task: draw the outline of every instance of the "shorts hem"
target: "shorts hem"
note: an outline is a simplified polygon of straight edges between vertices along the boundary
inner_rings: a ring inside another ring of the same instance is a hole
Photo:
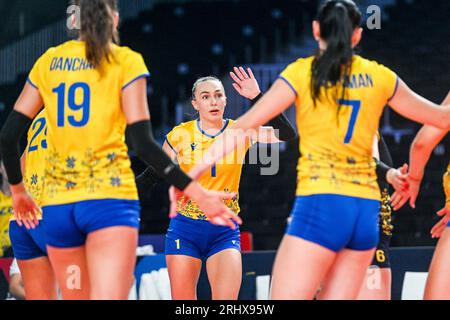
[[[315,239],[311,238],[301,235],[293,233],[289,232],[286,232],[287,235],[293,236],[301,239],[315,244],[325,248],[336,253],[340,251],[342,248],[341,249],[334,247],[333,247]]]
[[[210,253],[209,254],[205,256],[205,261],[211,257],[212,256],[222,251],[230,249],[234,249],[238,251],[238,252],[242,254],[241,250],[235,247],[225,247],[221,248],[219,250],[215,250]]]

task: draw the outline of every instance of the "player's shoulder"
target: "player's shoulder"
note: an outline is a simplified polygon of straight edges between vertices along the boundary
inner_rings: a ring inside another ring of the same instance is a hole
[[[289,64],[290,67],[301,68],[303,68],[311,65],[315,57],[316,56],[310,56],[308,57],[302,57],[298,58],[293,62]]]
[[[79,46],[83,43],[80,41],[74,40],[70,40],[55,46],[51,47],[47,49],[47,51],[41,56],[53,56],[58,55],[62,53],[70,52],[75,46]]]
[[[365,69],[374,70],[382,70],[389,69],[389,68],[379,62],[375,60],[368,59],[358,55],[353,56],[353,60],[352,64],[353,64],[358,67]]]
[[[119,59],[120,60],[124,59],[140,58],[142,55],[136,51],[127,46],[123,46],[113,45],[113,49],[114,53]]]
[[[64,44],[61,44],[61,45],[48,48],[38,59],[37,61],[46,61],[58,55],[59,52],[64,48]]]
[[[195,127],[197,120],[190,120],[192,121],[183,122],[174,127],[170,132],[170,133],[184,131],[192,132]]]
[[[54,60],[54,59],[63,57],[67,55],[69,53],[73,52],[75,46],[78,46],[83,42],[74,40],[70,40],[56,46],[50,47],[38,58],[37,62],[41,63],[47,64]]]

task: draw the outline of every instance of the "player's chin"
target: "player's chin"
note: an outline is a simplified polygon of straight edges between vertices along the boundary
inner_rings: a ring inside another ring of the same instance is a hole
[[[216,121],[222,119],[223,119],[223,111],[219,110],[215,111],[210,111],[208,114],[208,118],[212,121]]]

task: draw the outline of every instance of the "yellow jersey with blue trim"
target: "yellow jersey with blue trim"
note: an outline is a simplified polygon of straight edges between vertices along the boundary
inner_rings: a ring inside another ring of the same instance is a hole
[[[45,187],[41,197],[42,206],[70,203],[93,199],[103,198],[138,200],[137,192],[125,142],[126,121],[121,102],[122,90],[138,79],[149,76],[149,72],[141,55],[126,47],[112,45],[108,63],[105,57],[96,69],[86,58],[86,44],[82,41],[69,41],[59,46],[51,48],[38,59],[30,73],[27,81],[39,91],[45,106],[44,113],[47,124],[47,148],[45,172]]]
[[[9,226],[10,220],[14,217],[13,213],[12,200],[11,196],[6,195],[0,190],[0,256],[3,256],[5,249],[11,246],[11,242],[9,236]]]
[[[398,76],[388,68],[373,61],[354,55],[352,59],[351,70],[341,83],[337,85],[330,85],[327,89],[321,88],[320,99],[316,99],[315,106],[311,94],[311,76],[314,57],[302,58],[289,65],[280,75],[280,79],[284,80],[294,92],[296,96],[297,125],[300,138],[300,156],[297,167],[297,195],[326,194],[336,194],[370,199],[381,200],[372,152],[373,138],[377,131],[379,123],[384,107],[394,95],[398,85]],[[342,96],[342,83],[345,88],[345,97]]]
[[[46,155],[48,146],[46,137],[47,133],[47,125],[44,110],[42,110],[34,119],[28,131],[27,138],[27,146],[25,150],[24,180],[25,186],[27,190],[35,201],[38,206],[42,205],[41,197],[43,193],[45,174]],[[40,214],[38,218],[42,218]]]
[[[184,172],[189,172],[194,166],[202,161],[203,155],[219,135],[232,125],[233,120],[228,119],[224,121],[222,129],[215,135],[210,135],[202,130],[199,119],[180,124],[167,134],[166,141],[176,154],[178,163]],[[224,200],[224,202],[236,215],[240,212],[238,191],[242,169],[246,153],[251,145],[248,141],[243,147],[238,147],[226,157],[214,164],[208,172],[202,175],[198,181],[203,187],[209,190],[230,192],[231,193],[236,193],[236,198]],[[189,218],[200,220],[207,220],[207,217],[193,200],[189,200],[184,207],[179,204],[185,199],[181,198],[178,203],[177,212]]]

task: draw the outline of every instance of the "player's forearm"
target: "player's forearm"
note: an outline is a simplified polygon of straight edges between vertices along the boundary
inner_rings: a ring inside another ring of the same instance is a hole
[[[424,172],[425,167],[430,157],[433,150],[441,139],[445,133],[442,131],[436,128],[428,126],[423,126],[419,131],[413,141],[411,145],[410,152],[410,162],[409,175],[414,179],[422,179]]]
[[[4,165],[8,178],[9,183],[12,185],[20,184],[22,180],[22,175],[20,159],[20,140],[22,136],[28,129],[32,122],[32,119],[20,112],[13,110],[8,117],[0,133],[0,149]]]
[[[192,179],[185,174],[167,155],[155,141],[151,131],[151,124],[149,120],[143,120],[128,125],[127,129],[129,134],[131,144],[138,157],[145,161],[149,165],[153,167],[160,177],[170,184],[176,186],[179,190],[183,190],[191,183]]]
[[[424,169],[430,157],[432,152],[437,145],[447,133],[447,130],[439,129],[428,125],[424,125],[419,131],[413,141],[411,145],[410,152],[410,167],[409,171],[411,177],[421,179],[423,175]],[[450,92],[444,100],[442,104],[450,103]]]
[[[295,139],[297,136],[296,132],[289,120],[285,117],[283,113],[281,113],[266,123],[265,126],[269,126],[275,128],[275,134],[277,139],[281,141],[287,141]],[[252,99],[252,106],[264,95],[261,91],[256,97]]]
[[[148,166],[139,176],[137,176],[135,180],[137,189],[138,189],[139,194],[143,194],[152,190],[155,186],[161,179],[161,177],[160,177],[152,166]]]
[[[240,149],[246,142],[251,136],[250,131],[245,131],[237,127],[233,124],[230,128],[224,131],[224,133],[217,137],[214,142],[205,152],[202,159],[202,162],[193,167],[189,172],[189,176],[194,179],[198,179],[201,175],[213,165],[223,159],[227,155],[237,148]]]
[[[187,197],[191,198],[195,201],[198,201],[202,199],[203,196],[204,198],[205,193],[204,191],[199,184],[194,181],[195,182],[190,183],[184,190],[183,192]]]
[[[389,170],[394,169],[383,162],[374,157],[374,159],[376,163],[376,171],[377,177],[386,183],[390,183],[388,180],[388,174]]]
[[[428,143],[423,143],[420,139],[420,131],[418,135],[414,140],[411,146],[410,152],[409,167],[409,176],[415,179],[421,180],[423,176],[425,167],[430,157],[431,153],[435,146],[436,145],[432,143],[426,144]]]

